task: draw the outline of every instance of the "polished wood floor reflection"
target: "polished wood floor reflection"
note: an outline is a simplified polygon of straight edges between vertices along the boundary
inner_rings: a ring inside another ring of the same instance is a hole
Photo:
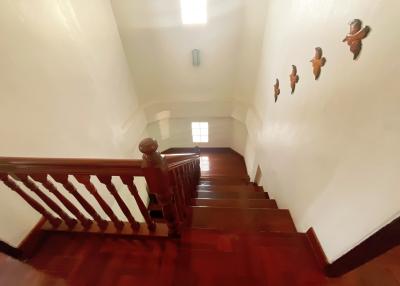
[[[398,249],[388,258],[375,261],[338,279],[327,279],[318,267],[304,234],[297,233],[288,211],[278,209],[275,201],[269,199],[264,195],[252,197],[260,190],[247,183],[247,174],[243,158],[235,153],[226,151],[219,153],[214,152],[201,155],[209,159],[203,161],[203,169],[199,192],[210,192],[193,199],[192,217],[181,238],[176,240],[165,239],[159,240],[138,240],[112,237],[66,233],[50,233],[35,256],[28,262],[38,270],[64,281],[68,286],[97,285],[101,286],[116,285],[135,285],[148,286],[152,285],[181,286],[232,286],[236,285],[299,286],[343,285],[356,286],[399,286],[399,268],[394,261],[400,257]],[[221,195],[229,192],[231,195]]]

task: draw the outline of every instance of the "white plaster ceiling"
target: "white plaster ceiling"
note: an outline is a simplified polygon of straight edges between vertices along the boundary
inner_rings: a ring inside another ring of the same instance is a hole
[[[142,105],[149,105],[162,102],[214,102],[222,105],[235,97],[246,97],[250,92],[243,88],[246,78],[251,79],[255,77],[258,59],[257,49],[262,44],[263,18],[264,13],[257,3],[266,1],[248,0],[208,0],[208,22],[204,25],[183,25],[181,21],[180,0],[112,0],[113,9],[132,74],[136,90]],[[201,65],[197,67],[192,66],[191,49],[199,49],[201,53]],[[249,10],[249,3],[255,4]],[[255,37],[254,31],[258,32]]]

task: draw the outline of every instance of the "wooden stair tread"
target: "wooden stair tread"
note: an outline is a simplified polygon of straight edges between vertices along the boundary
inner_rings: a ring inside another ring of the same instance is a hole
[[[197,190],[204,191],[246,191],[255,192],[256,190],[253,185],[199,185],[198,187],[197,185]]]
[[[190,221],[188,225],[193,228],[217,229],[222,230],[260,231],[271,231],[292,232],[296,232],[294,224],[288,210],[278,209],[252,208],[230,208],[208,207],[202,207],[194,206],[190,208]]]
[[[211,191],[206,191],[200,190],[202,191],[197,191],[196,196],[196,198],[203,198],[224,199],[263,199],[267,198],[267,197],[266,193],[259,192],[241,191],[217,191],[219,192]]]
[[[195,199],[192,199],[192,205],[195,206],[203,206],[226,207],[231,207],[252,208],[277,208],[277,205],[275,200],[263,199],[249,199],[245,200],[229,199],[214,199],[199,198]]]
[[[248,178],[240,177],[201,177],[199,181],[199,184],[218,184],[222,183],[233,184],[247,184],[249,183]]]

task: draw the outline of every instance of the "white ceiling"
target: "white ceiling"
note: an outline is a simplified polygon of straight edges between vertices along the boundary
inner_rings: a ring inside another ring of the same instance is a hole
[[[180,0],[112,0],[113,9],[125,50],[131,69],[136,90],[142,104],[147,105],[157,102],[180,101],[225,101],[234,97],[243,97],[248,95],[239,93],[245,93],[240,85],[242,77],[255,78],[258,59],[257,47],[261,46],[263,31],[263,21],[257,20],[262,18],[265,13],[260,9],[260,0],[208,0],[208,23],[204,25],[181,25]],[[192,66],[191,52],[194,48],[201,50],[201,64],[198,68]],[[254,38],[254,30],[259,32]],[[250,8],[248,3],[253,3]]]

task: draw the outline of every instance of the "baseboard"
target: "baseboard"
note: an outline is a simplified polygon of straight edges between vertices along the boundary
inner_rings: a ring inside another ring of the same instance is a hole
[[[25,260],[31,257],[39,246],[43,240],[44,232],[41,230],[46,221],[46,220],[43,216],[35,226],[25,238],[18,246],[19,247],[14,247],[3,241],[0,241],[0,251],[7,255],[19,260]]]
[[[25,259],[30,258],[40,246],[44,239],[45,233],[42,229],[46,221],[46,220],[43,216],[36,225],[19,245],[18,250],[22,253],[22,257]]]
[[[306,236],[311,247],[314,256],[320,269],[325,272],[325,270],[328,264],[329,264],[326,256],[319,241],[313,228],[312,227],[306,232]]]
[[[3,241],[0,241],[0,252],[1,252],[16,259],[22,260],[24,258],[23,255],[22,251],[19,249],[10,245]]]
[[[361,243],[339,258],[332,263],[329,263],[316,235],[315,231],[311,227],[306,234],[308,240],[318,264],[327,276],[332,277],[338,277],[364,264],[400,244],[400,217],[399,217],[381,229]]]

